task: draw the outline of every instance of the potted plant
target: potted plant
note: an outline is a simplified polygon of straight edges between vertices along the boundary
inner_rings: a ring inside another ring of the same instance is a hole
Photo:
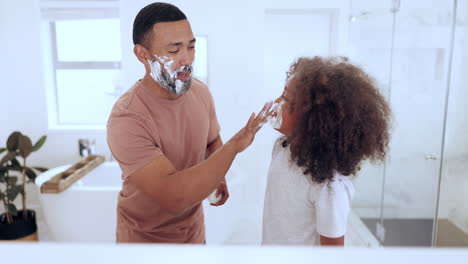
[[[28,210],[26,206],[26,184],[30,182],[34,182],[38,172],[44,172],[48,168],[38,167],[30,167],[27,163],[27,159],[31,153],[39,150],[46,140],[46,136],[43,136],[33,145],[29,137],[17,131],[8,136],[6,147],[0,149],[0,154],[5,152],[4,156],[0,159],[0,203],[5,207],[5,212],[0,215],[0,240],[29,240],[38,241],[35,213],[33,210]],[[18,210],[14,203],[15,200],[19,195],[22,199],[22,209]]]

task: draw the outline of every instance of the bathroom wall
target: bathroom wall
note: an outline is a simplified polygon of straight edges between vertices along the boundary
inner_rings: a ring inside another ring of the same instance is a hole
[[[41,54],[38,23],[39,19],[39,9],[36,1],[30,0],[25,1],[0,1],[0,55],[2,59],[0,62],[0,74],[2,82],[0,87],[2,102],[2,107],[0,135],[0,146],[5,146],[7,136],[11,133],[13,129],[18,129],[23,131],[31,136],[33,140],[38,138],[42,134],[46,133],[47,125],[47,114],[45,110],[46,105],[42,82],[41,61]]]

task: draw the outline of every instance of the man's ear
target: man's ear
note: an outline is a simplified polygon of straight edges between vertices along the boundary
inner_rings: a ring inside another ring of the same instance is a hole
[[[149,51],[143,46],[139,44],[136,44],[134,47],[134,53],[138,60],[141,62],[146,65],[149,58],[150,59],[151,57]]]

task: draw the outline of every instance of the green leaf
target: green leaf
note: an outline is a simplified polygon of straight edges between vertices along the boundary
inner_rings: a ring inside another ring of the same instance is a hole
[[[32,168],[42,173],[43,172],[47,171],[48,169],[49,168],[36,166]]]
[[[42,147],[45,142],[47,138],[48,137],[44,135],[44,136],[41,137],[34,145],[32,149],[33,153],[34,152],[38,150]]]
[[[8,176],[7,184],[11,186],[17,185],[15,184],[18,182],[18,178],[14,176],[10,176],[9,178]]]
[[[14,204],[10,203],[9,205],[8,203],[8,210],[13,216],[17,216],[18,212],[16,206]]]
[[[34,172],[31,168],[27,167],[25,171],[27,177],[33,182],[35,182],[35,180],[37,176],[36,172]]]
[[[0,154],[7,150],[7,148],[0,148]]]
[[[15,159],[16,157],[16,156],[15,152],[8,152],[0,161],[0,166],[1,166],[11,160]]]
[[[33,146],[31,141],[29,137],[22,135],[19,138],[19,143],[18,150],[19,148],[19,153],[23,158],[27,158],[32,151]]]
[[[9,164],[8,169],[17,171],[21,171],[22,167],[18,160],[15,158],[10,161],[10,166]]]
[[[22,190],[22,186],[20,185],[16,185],[18,186],[14,186],[9,189],[8,188],[7,195],[9,201],[14,201],[18,195]]]
[[[7,148],[10,152],[14,152],[18,149],[19,143],[19,139],[21,135],[21,133],[17,131],[15,131],[8,137],[7,142]]]
[[[9,163],[9,165],[5,167],[4,168],[9,171],[14,171],[19,172],[21,173],[22,171],[22,167],[17,160],[18,159],[12,159]]]

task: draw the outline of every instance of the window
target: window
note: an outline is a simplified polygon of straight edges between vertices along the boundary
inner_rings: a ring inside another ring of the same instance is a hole
[[[121,59],[120,34],[120,21],[116,19],[90,19],[86,20],[63,20],[51,22],[52,52],[55,78],[56,116],[57,125],[104,125],[109,115],[111,108],[121,91],[119,84]]]

